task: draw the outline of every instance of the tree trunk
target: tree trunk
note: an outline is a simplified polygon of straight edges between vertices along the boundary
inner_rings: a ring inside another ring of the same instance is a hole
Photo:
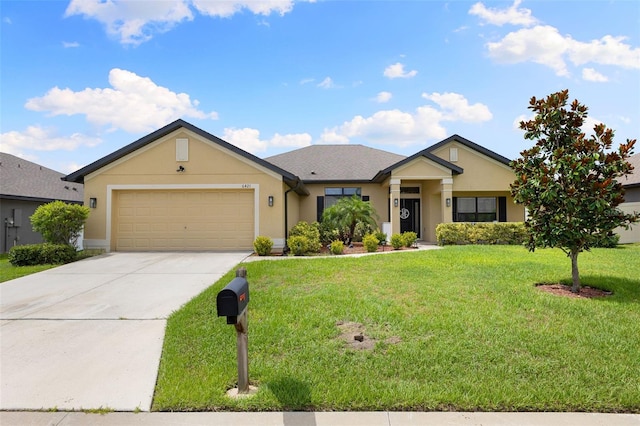
[[[578,257],[579,251],[576,249],[572,249],[570,254],[572,267],[572,286],[571,291],[574,293],[579,293],[581,286],[578,267]]]

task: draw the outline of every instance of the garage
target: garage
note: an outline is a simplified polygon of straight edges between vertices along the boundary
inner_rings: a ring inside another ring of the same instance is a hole
[[[244,250],[251,249],[254,238],[254,191],[238,189],[219,189],[181,190],[119,190],[113,192],[113,239],[116,251],[193,251],[216,250]]]

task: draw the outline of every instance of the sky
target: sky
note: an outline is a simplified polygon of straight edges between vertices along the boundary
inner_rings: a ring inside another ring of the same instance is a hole
[[[359,144],[409,156],[456,133],[512,160],[535,143],[525,138],[517,123],[532,118],[529,101],[564,89],[590,109],[584,130],[588,135],[598,121],[615,130],[615,143],[640,137],[640,2],[632,0],[498,1],[357,0],[343,1],[95,0],[48,1],[0,0],[0,150],[64,173],[70,173],[180,118],[261,158],[316,144]]]

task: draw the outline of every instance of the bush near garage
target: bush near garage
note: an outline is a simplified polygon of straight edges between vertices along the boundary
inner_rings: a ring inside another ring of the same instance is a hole
[[[266,256],[270,255],[274,244],[272,239],[268,237],[264,236],[258,236],[254,241],[253,246],[256,253],[260,256]]]
[[[290,230],[289,235],[290,238],[286,241],[290,249],[295,252],[289,241],[293,237],[304,237],[306,241],[301,254],[310,253],[316,253],[320,252],[322,246],[320,240],[319,224],[315,222],[311,224],[305,221],[300,221]],[[299,244],[299,240],[294,240],[295,244]]]
[[[72,262],[77,259],[77,252],[75,247],[65,244],[56,244],[45,243],[38,244],[15,246],[11,248],[8,254],[8,260],[14,266],[28,266],[50,264],[63,264]]]

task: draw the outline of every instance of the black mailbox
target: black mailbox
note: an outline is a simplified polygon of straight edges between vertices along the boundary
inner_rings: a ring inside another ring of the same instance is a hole
[[[249,300],[249,290],[246,278],[240,277],[236,277],[223,289],[217,294],[217,316],[227,316],[227,324],[236,324],[238,315],[239,317],[247,307]]]

